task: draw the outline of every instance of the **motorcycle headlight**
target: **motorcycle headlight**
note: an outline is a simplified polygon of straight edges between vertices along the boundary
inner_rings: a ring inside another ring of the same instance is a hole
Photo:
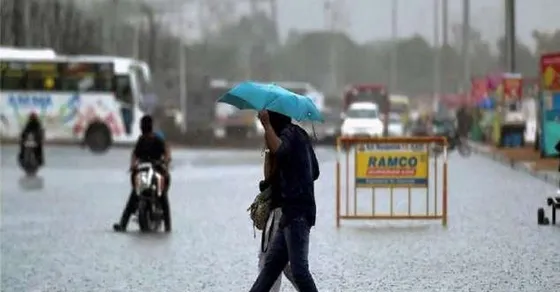
[[[146,172],[141,172],[143,173],[139,173],[137,177],[137,187],[142,190],[149,188],[151,183],[149,174]]]

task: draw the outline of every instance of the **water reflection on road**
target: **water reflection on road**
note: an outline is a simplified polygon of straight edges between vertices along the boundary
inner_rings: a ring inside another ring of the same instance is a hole
[[[170,196],[174,226],[173,234],[140,235],[132,223],[128,234],[114,234],[109,227],[119,216],[129,190],[127,168],[129,149],[115,149],[100,157],[76,148],[48,148],[46,166],[40,173],[44,186],[31,192],[23,190],[19,181],[22,175],[15,162],[16,148],[3,146],[1,175],[2,187],[2,291],[246,291],[255,279],[259,238],[254,239],[252,226],[245,211],[257,192],[257,184],[262,175],[262,159],[260,151],[238,150],[174,150],[173,183]],[[449,228],[443,229],[438,222],[347,222],[337,231],[334,219],[334,150],[318,147],[322,175],[316,186],[318,213],[317,225],[312,232],[310,265],[320,291],[555,291],[560,285],[559,229],[537,227],[535,211],[553,189],[548,185],[477,156],[467,159],[453,157],[450,162]],[[282,291],[295,291],[286,284]]]

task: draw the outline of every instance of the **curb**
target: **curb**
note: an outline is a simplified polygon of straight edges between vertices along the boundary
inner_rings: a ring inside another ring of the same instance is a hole
[[[505,155],[496,153],[490,150],[485,146],[475,142],[469,141],[469,145],[470,144],[474,153],[484,157],[489,158],[505,166],[508,166],[513,169],[527,174],[542,181],[558,186],[558,182],[560,179],[560,174],[551,174],[546,172],[538,171],[534,170],[526,164],[522,162],[517,162],[512,159],[507,158]]]

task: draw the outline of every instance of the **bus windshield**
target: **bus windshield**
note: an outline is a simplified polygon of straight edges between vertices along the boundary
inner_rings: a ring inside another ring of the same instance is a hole
[[[18,61],[10,60],[8,61],[0,61],[0,89],[4,91],[45,91],[54,92],[58,91],[75,92],[112,92],[114,89],[114,72],[112,63],[103,63],[64,61],[36,61],[32,60]]]
[[[390,111],[396,113],[402,114],[407,112],[409,108],[408,104],[404,103],[392,103],[390,106]]]
[[[371,90],[350,90],[346,95],[346,102],[345,106],[347,107],[351,104],[357,102],[369,102],[377,104],[379,107],[381,112],[385,113],[388,109],[386,108],[389,106],[388,101],[388,96],[384,93],[382,89],[373,89]]]

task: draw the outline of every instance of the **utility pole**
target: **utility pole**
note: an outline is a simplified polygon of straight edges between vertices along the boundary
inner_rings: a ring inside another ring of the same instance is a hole
[[[19,32],[23,32],[24,38],[23,42],[27,48],[31,46],[31,41],[32,33],[30,17],[30,11],[31,1],[27,0],[29,1],[22,1],[21,5],[24,7],[22,7],[23,13],[23,19],[24,29]],[[13,5],[19,5],[17,4],[13,3],[15,4]]]
[[[433,9],[434,25],[433,29],[434,31],[434,46],[435,50],[434,61],[434,82],[433,86],[434,96],[435,100],[438,101],[440,96],[441,88],[441,62],[440,53],[441,49],[440,42],[440,0],[433,0]]]
[[[270,0],[270,10],[271,18],[274,24],[274,30],[277,38],[279,36],[278,25],[278,11],[277,0]]]
[[[446,46],[449,44],[449,35],[448,28],[449,30],[448,15],[448,10],[449,12],[448,5],[448,0],[442,0],[442,37],[443,45]]]
[[[330,83],[328,87],[331,93],[335,93],[337,89],[338,85],[338,46],[337,33],[338,13],[337,0],[325,0],[324,4],[325,22],[327,26],[327,30],[330,34],[329,57],[329,65]]]
[[[395,92],[398,87],[398,70],[397,66],[398,62],[398,4],[398,0],[392,0],[392,15],[391,19],[392,43],[393,48],[391,52],[390,63],[389,89],[389,92]]]
[[[505,48],[506,50],[505,55],[506,57],[505,64],[508,71],[512,73],[516,71],[516,45],[515,8],[515,0],[505,0]]]
[[[471,81],[470,52],[470,38],[471,34],[470,21],[470,0],[463,0],[463,23],[462,44],[462,48],[463,68],[464,72],[463,73],[463,80],[462,85],[464,94],[465,92],[466,94],[470,85]]]
[[[187,64],[186,47],[183,42],[184,38],[187,37],[186,33],[189,31],[188,22],[182,14],[180,14],[180,30],[181,32],[178,44],[178,48],[179,72],[179,89],[180,107],[183,118],[181,128],[181,133],[183,134],[187,133],[188,127],[188,103],[187,72]],[[177,11],[181,11],[183,7],[180,3],[177,8]]]

